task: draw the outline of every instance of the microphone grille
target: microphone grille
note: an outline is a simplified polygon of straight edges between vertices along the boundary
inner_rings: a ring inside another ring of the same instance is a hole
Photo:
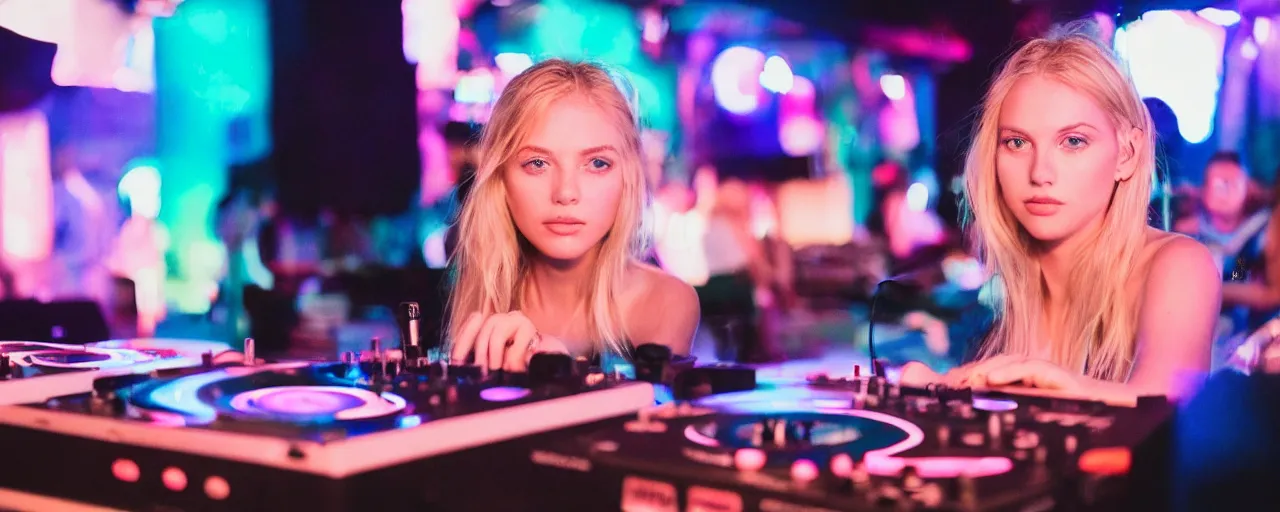
[[[404,302],[400,304],[403,315],[405,315],[406,319],[413,320],[417,320],[421,318],[421,311],[418,302]]]

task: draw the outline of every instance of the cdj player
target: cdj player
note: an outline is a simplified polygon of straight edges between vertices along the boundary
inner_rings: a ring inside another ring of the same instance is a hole
[[[0,434],[10,458],[50,462],[27,464],[0,479],[0,508],[41,509],[37,498],[51,496],[76,502],[129,510],[439,510],[455,510],[483,503],[470,493],[451,492],[479,479],[485,481],[503,468],[487,466],[474,456],[453,464],[446,455],[516,438],[628,414],[655,403],[652,384],[632,382],[561,354],[538,354],[531,360],[528,374],[483,373],[478,367],[428,364],[413,356],[399,364],[380,351],[342,362],[255,364],[250,357],[242,364],[108,376],[93,380],[91,393],[54,398],[36,405],[0,407]]]
[[[966,510],[1069,510],[1128,509],[1141,484],[1160,480],[1160,440],[1173,409],[1164,399],[1142,398],[1130,408],[1077,400],[939,388],[917,389],[890,384],[881,378],[831,379],[819,376],[802,385],[712,396],[690,402],[659,406],[622,419],[545,437],[529,449],[528,458],[545,469],[538,473],[547,492],[536,501],[549,510],[691,511]],[[1153,500],[1143,508],[1159,508]],[[1142,474],[1144,482],[1129,477]]]
[[[230,349],[226,344],[206,341],[163,339],[133,339],[108,341],[79,345],[40,342],[0,341],[0,405],[38,403],[53,397],[89,391],[95,378],[103,376],[196,366],[200,365],[206,354],[213,355]]]

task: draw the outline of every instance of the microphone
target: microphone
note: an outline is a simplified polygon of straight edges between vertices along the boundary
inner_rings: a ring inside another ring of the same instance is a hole
[[[930,269],[926,268],[903,273],[882,279],[878,282],[870,298],[868,324],[868,350],[871,374],[873,376],[885,377],[883,367],[877,360],[874,343],[874,331],[876,320],[876,307],[882,291],[887,285],[898,286],[912,285],[920,286],[919,279],[922,273]]]
[[[419,325],[421,317],[421,311],[417,302],[402,302],[399,306],[398,325],[400,332],[402,355],[404,366],[411,368],[421,367],[423,362],[423,353],[419,341]]]

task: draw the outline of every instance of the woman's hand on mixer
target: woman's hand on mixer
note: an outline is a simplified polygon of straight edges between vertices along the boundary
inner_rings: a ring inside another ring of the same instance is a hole
[[[980,388],[1019,385],[1038,388],[1068,391],[1076,391],[1083,387],[1083,377],[1045,360],[1016,356],[1002,355],[977,362],[949,372],[945,378],[947,385],[954,387],[971,387]]]
[[[943,377],[925,364],[917,361],[911,361],[902,366],[899,381],[900,385],[915,387],[923,387],[941,382]]]
[[[564,343],[554,337],[540,334],[530,320],[517,310],[511,312],[485,316],[474,312],[464,324],[453,344],[451,355],[453,361],[465,361],[468,354],[475,354],[474,364],[490,370],[524,371],[532,355],[539,352],[550,352],[569,353]]]

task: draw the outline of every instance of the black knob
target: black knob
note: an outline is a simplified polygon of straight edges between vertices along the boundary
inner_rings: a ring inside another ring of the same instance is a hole
[[[528,370],[529,385],[539,385],[560,382],[566,382],[572,379],[574,375],[574,361],[572,357],[566,354],[554,353],[536,353],[530,360]]]
[[[664,373],[673,356],[670,347],[656,344],[643,344],[635,348],[633,361],[636,379],[642,381],[657,383],[663,382]]]

